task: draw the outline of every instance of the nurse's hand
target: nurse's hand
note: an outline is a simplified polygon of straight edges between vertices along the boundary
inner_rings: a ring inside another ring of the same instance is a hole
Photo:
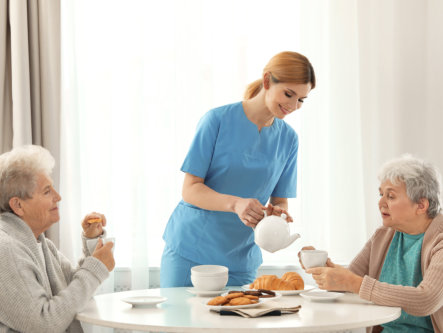
[[[276,216],[280,216],[283,214],[285,214],[287,216],[286,221],[289,222],[293,222],[293,218],[292,217],[288,212],[287,210],[276,205],[274,206],[270,202],[266,208],[266,210],[267,216],[276,215]]]
[[[234,206],[234,212],[238,215],[240,219],[245,225],[254,228],[257,224],[264,216],[263,210],[266,209],[257,199],[250,199],[238,198]]]

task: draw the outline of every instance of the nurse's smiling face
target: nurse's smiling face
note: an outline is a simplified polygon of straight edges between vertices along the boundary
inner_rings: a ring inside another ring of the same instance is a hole
[[[265,105],[273,116],[277,118],[282,119],[294,111],[300,108],[311,89],[311,83],[301,84],[286,82],[275,82],[271,73],[266,73],[264,78],[265,98]]]

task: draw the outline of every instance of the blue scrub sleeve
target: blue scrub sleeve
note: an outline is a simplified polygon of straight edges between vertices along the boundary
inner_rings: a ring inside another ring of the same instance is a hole
[[[294,140],[293,146],[289,157],[281,175],[271,195],[272,197],[289,198],[295,198],[297,193],[296,194],[297,186],[297,166],[298,144],[298,137],[296,136]]]
[[[202,117],[197,126],[197,130],[188,153],[181,168],[182,171],[204,179],[205,178],[211,162],[215,145],[219,130],[219,120],[215,117],[214,112],[209,111]]]

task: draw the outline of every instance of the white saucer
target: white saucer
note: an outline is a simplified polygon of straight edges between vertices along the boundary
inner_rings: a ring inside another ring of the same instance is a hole
[[[166,301],[167,299],[166,297],[156,296],[133,296],[135,297],[131,297],[123,298],[122,301],[127,303],[132,304],[133,307],[152,307],[158,304]]]
[[[215,291],[212,291],[198,290],[194,288],[188,288],[187,291],[195,295],[200,296],[217,296],[223,293],[224,292],[226,292],[226,289],[219,290]]]
[[[315,289],[315,286],[309,285],[305,285],[305,288],[302,290],[271,290],[278,293],[284,296],[296,295],[310,290]],[[249,284],[245,285],[243,285],[242,288],[246,290],[254,290],[256,289],[251,289]]]
[[[344,296],[344,293],[335,292],[319,291],[309,291],[311,292],[301,293],[300,292],[300,296],[311,301],[327,302],[336,300],[337,299]]]

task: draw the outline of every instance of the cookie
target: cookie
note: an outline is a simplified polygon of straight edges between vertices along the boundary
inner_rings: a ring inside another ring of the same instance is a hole
[[[235,306],[240,305],[244,305],[253,304],[254,302],[254,301],[248,298],[244,297],[238,297],[234,298],[229,301],[229,305]]]
[[[252,295],[246,295],[243,297],[245,297],[252,300],[257,300],[260,298],[258,296]]]
[[[263,289],[259,289],[258,291],[262,292],[262,293],[274,296],[276,295],[274,291]]]
[[[217,306],[219,305],[223,305],[229,302],[229,301],[230,300],[223,296],[218,296],[208,301],[207,305],[213,305]]]
[[[240,292],[236,293],[232,293],[225,296],[228,299],[232,299],[240,297],[243,297],[244,295],[244,293],[243,292]]]
[[[230,290],[228,293],[228,294],[237,293],[242,293],[246,294],[246,292],[234,290]]]
[[[102,222],[102,219],[100,218],[91,218],[86,221],[90,224]]]

